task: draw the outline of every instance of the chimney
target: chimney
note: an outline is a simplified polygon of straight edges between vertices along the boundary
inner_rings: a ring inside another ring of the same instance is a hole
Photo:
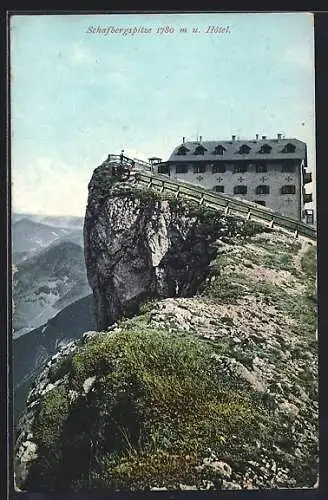
[[[199,141],[201,144],[202,140],[202,136],[199,136]]]
[[[259,138],[259,134],[256,134],[256,140],[260,139]]]
[[[265,134],[263,137],[262,135],[262,140],[265,140],[266,138]]]
[[[183,137],[183,145],[185,142],[185,137]]]
[[[283,134],[279,133],[277,135],[278,140],[281,140],[282,135]]]
[[[236,137],[236,135],[232,135],[232,141],[235,141]]]

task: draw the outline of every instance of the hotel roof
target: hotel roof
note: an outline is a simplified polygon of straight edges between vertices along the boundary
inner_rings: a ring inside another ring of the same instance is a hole
[[[189,141],[182,143],[175,148],[168,161],[173,162],[208,161],[235,161],[246,160],[250,161],[261,160],[300,159],[306,159],[306,144],[298,139],[292,138],[283,138],[271,139],[264,138],[253,140],[241,140],[233,139],[229,141],[216,140],[196,142]],[[185,148],[185,154],[178,153]],[[197,150],[205,154],[197,154]],[[217,151],[222,152],[222,154],[215,153]]]

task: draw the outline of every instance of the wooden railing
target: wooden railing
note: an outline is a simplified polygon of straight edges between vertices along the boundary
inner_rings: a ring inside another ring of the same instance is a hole
[[[135,158],[132,159],[126,156],[121,154],[122,155],[109,154],[107,160],[108,161],[115,161],[122,162],[124,166],[125,165],[131,168],[132,167],[138,166],[143,169],[146,170],[151,171],[151,164],[143,160],[142,160]]]
[[[240,200],[217,193],[215,193],[201,187],[185,183],[181,181],[171,180],[166,176],[152,173],[150,164],[141,160],[133,159],[123,156],[122,162],[130,166],[138,166],[142,169],[134,173],[136,183],[142,187],[155,190],[161,193],[169,193],[177,198],[182,197],[214,210],[218,210],[223,211],[226,215],[230,214],[240,216],[248,220],[253,220],[266,225],[272,228],[278,228],[293,233],[295,237],[301,236],[313,240],[317,240],[317,234],[315,229],[301,222],[279,214],[269,209],[258,206],[251,202],[244,200]],[[110,155],[110,160],[117,160],[121,161],[121,155]]]
[[[257,221],[273,228],[276,227],[294,233],[295,237],[302,236],[316,241],[317,235],[315,229],[301,222],[288,217],[283,216],[269,209],[255,206],[252,202],[230,198],[220,194],[212,192],[200,187],[187,184],[180,181],[172,181],[158,174],[153,174],[146,172],[139,172],[135,174],[136,183],[146,188],[155,190],[162,193],[169,193],[177,198],[185,198],[212,209],[224,211],[225,215],[231,214],[243,217],[249,220]]]

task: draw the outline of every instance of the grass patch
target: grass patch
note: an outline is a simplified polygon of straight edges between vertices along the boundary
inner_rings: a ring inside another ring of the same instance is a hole
[[[274,305],[279,310],[295,321],[295,325],[290,326],[290,329],[299,336],[312,337],[315,333],[317,321],[317,316],[316,303],[306,295],[300,295],[296,297],[293,295],[271,283],[265,282],[254,283],[254,291],[262,295],[264,300],[270,305]]]
[[[212,299],[216,299],[217,303],[228,304],[235,304],[242,295],[244,291],[243,287],[239,284],[232,284],[228,277],[224,276],[217,275],[215,278],[206,289],[206,295]]]
[[[30,476],[29,488],[45,489],[59,485],[67,488],[146,489],[153,485],[177,488],[179,483],[195,484],[203,479],[201,473],[196,471],[195,466],[201,463],[209,448],[231,464],[245,464],[260,453],[255,441],[260,440],[269,448],[279,433],[279,423],[256,393],[222,374],[218,364],[212,357],[212,348],[203,342],[188,335],[171,334],[161,331],[136,329],[102,336],[92,340],[73,356],[67,384],[53,390],[43,399],[33,429],[41,451]],[[83,397],[81,389],[85,379],[96,375],[93,390]],[[81,396],[71,403],[69,395],[70,388],[79,391]],[[208,471],[208,480],[216,479],[214,472]]]
[[[218,268],[220,267],[213,267],[211,272],[212,279],[204,291],[204,295],[214,300],[220,304],[235,304],[247,294],[253,291],[254,282],[242,273],[225,274],[223,269]],[[220,258],[219,265],[222,263]]]
[[[263,256],[260,260],[259,264],[269,268],[274,269],[279,271],[281,270],[293,272],[294,271],[293,254],[288,252],[281,251],[277,251],[266,256]]]

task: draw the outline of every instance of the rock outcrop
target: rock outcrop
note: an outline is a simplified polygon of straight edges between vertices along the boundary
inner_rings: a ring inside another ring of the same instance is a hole
[[[209,219],[205,222],[189,212],[183,212],[175,199],[164,200],[152,193],[132,189],[129,182],[111,183],[111,166],[105,163],[95,170],[89,186],[89,195],[84,227],[85,257],[88,279],[94,295],[98,329],[104,329],[122,315],[135,314],[140,303],[148,297],[192,296],[204,281],[209,271],[209,265],[215,254],[215,248],[211,245],[220,238],[235,235],[242,231],[243,221],[237,222],[232,218]]]
[[[136,189],[132,181],[112,183],[110,163],[97,168],[89,185],[89,196],[84,229],[85,251],[88,279],[94,295],[98,332],[86,332],[82,339],[65,347],[47,363],[30,392],[25,413],[20,422],[16,448],[16,482],[20,489],[97,488],[144,490],[203,490],[314,487],[317,482],[318,428],[317,342],[316,331],[315,246],[278,232],[267,231],[253,223],[222,215]]]

